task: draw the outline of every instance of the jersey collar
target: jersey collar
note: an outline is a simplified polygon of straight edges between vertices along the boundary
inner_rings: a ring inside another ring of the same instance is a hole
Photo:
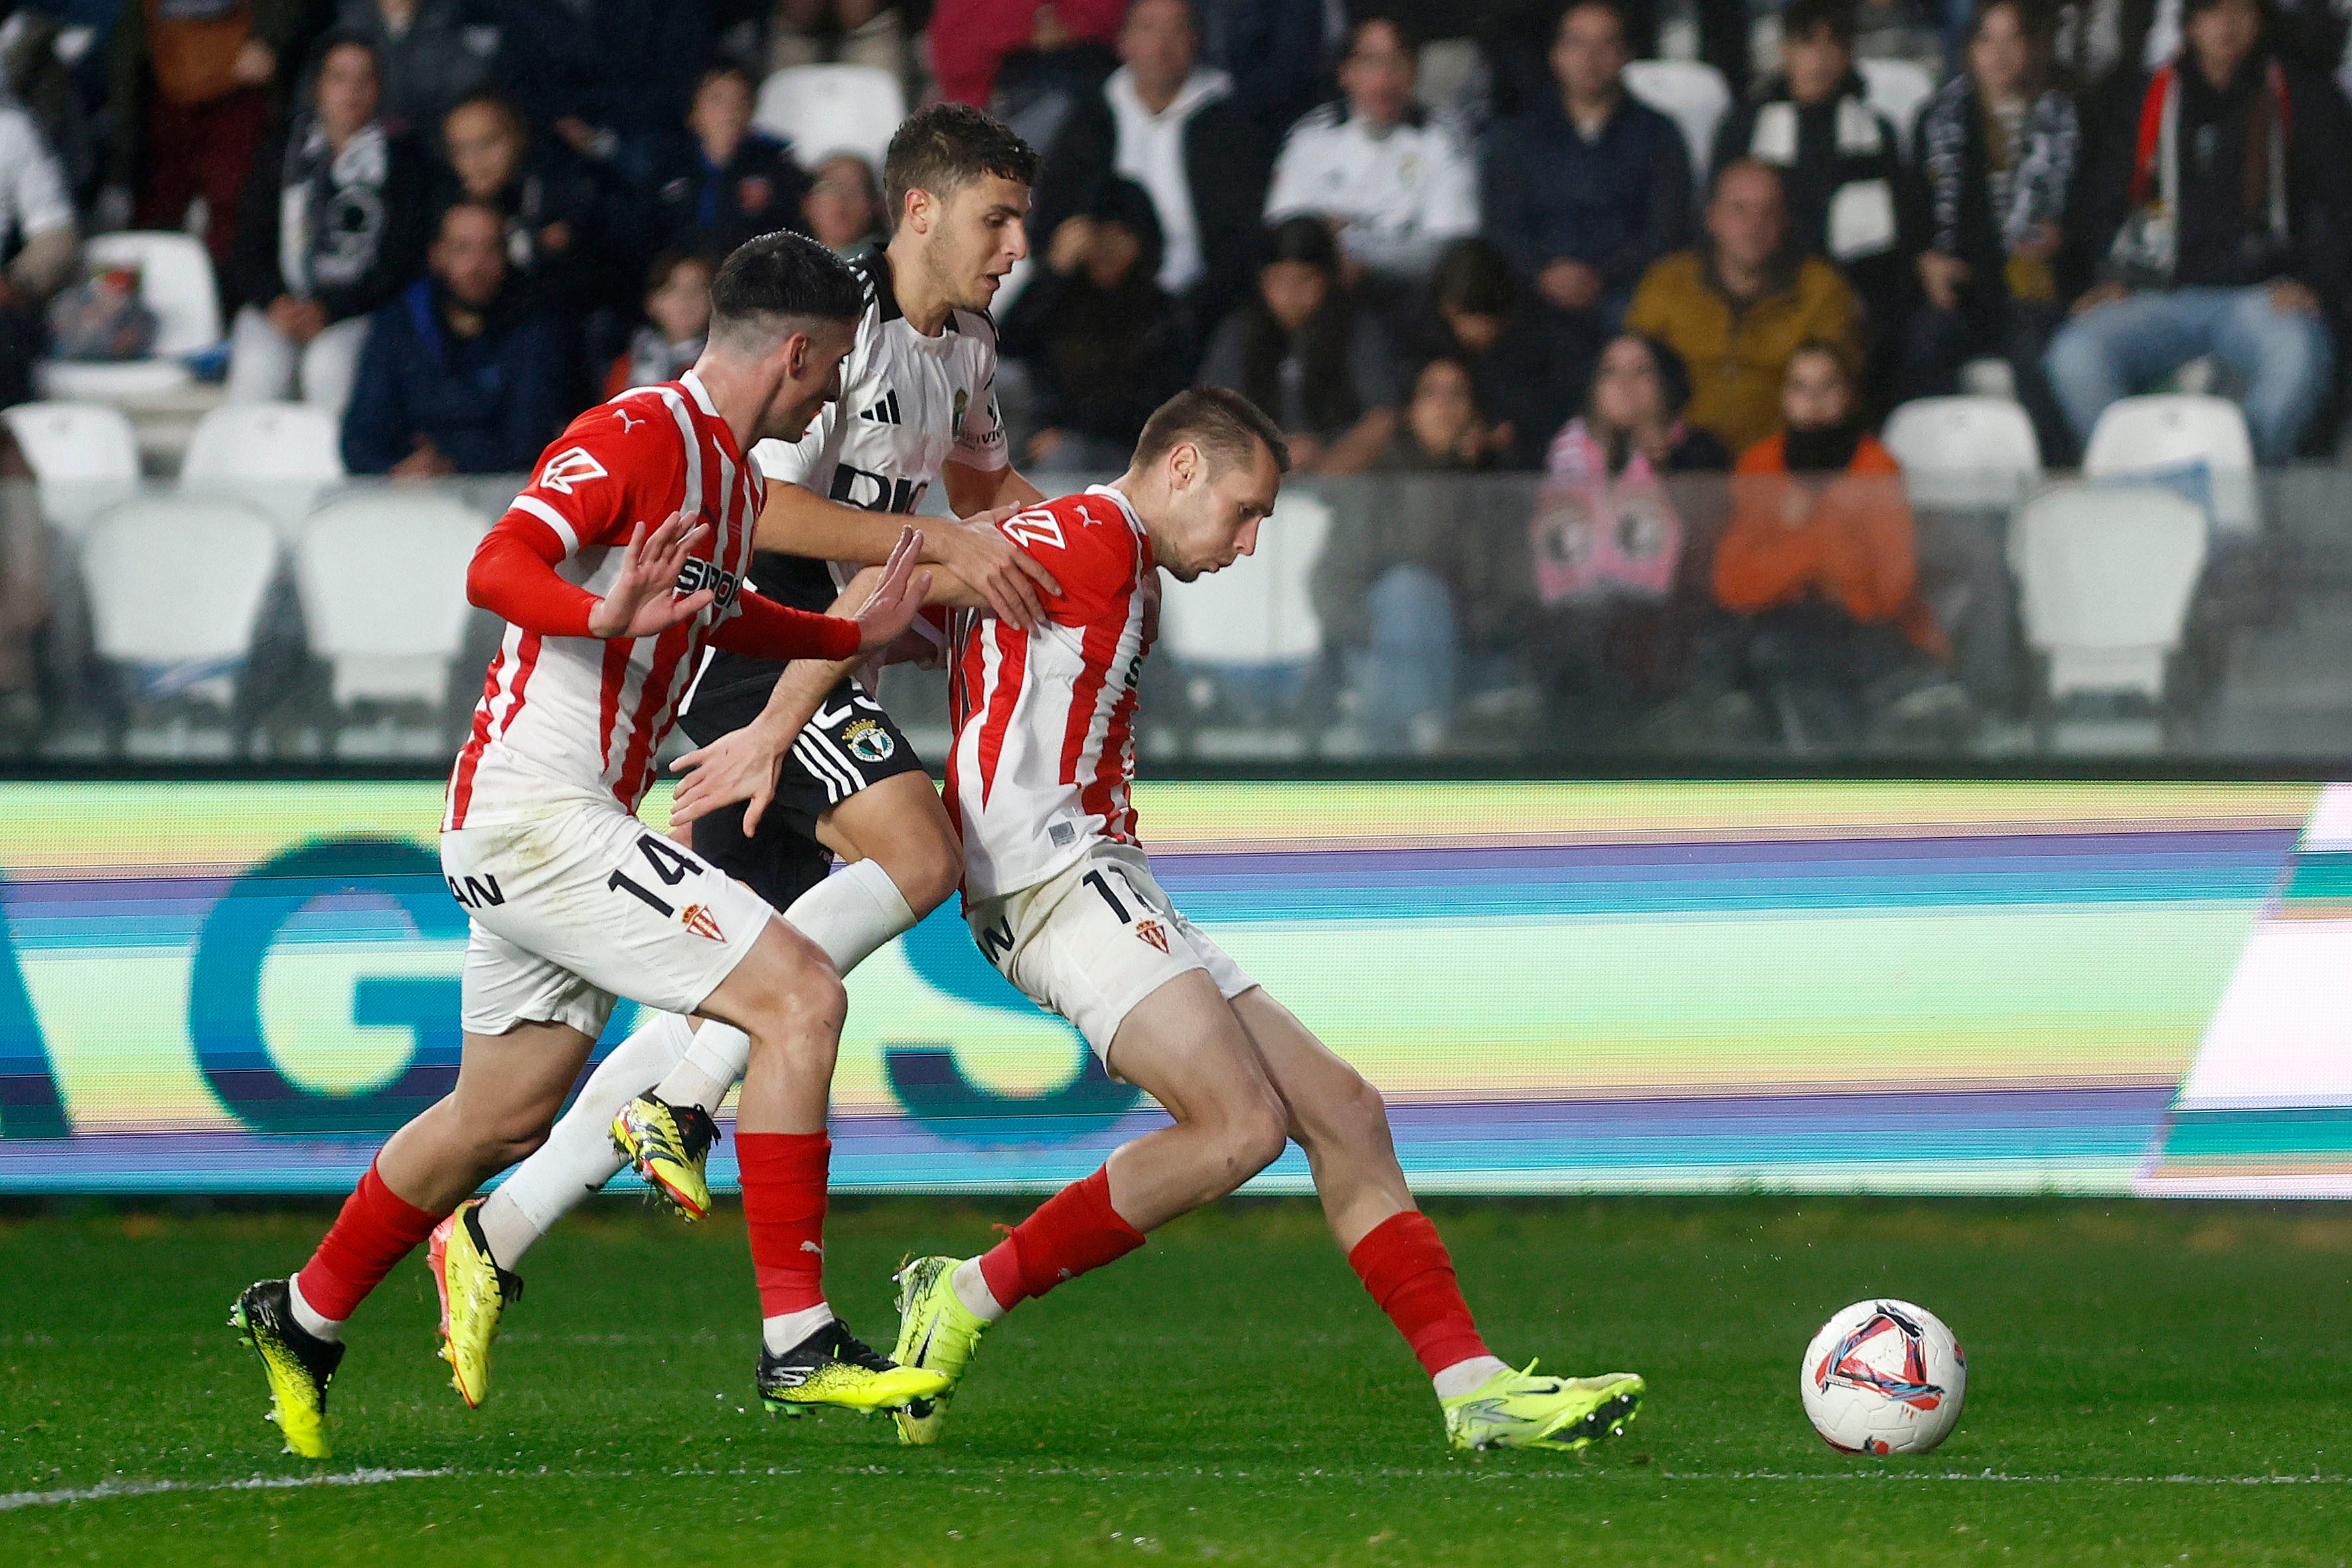
[[[719,414],[704,384],[690,367],[679,376],[679,384],[688,394],[704,415],[714,419],[719,418]]]
[[[1110,485],[1097,484],[1087,487],[1087,494],[1102,496],[1112,500],[1119,509],[1139,543],[1147,567],[1157,564],[1150,536],[1130,500],[1124,492]]]

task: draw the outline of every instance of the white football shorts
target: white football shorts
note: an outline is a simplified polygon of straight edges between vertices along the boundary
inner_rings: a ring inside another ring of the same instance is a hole
[[[525,1022],[560,1022],[597,1037],[620,996],[667,1012],[695,1013],[759,940],[773,912],[758,895],[617,806],[585,805],[526,821],[445,831],[439,840],[442,863],[451,892],[470,912],[471,933],[463,973],[463,1026],[468,1033],[495,1036]]]
[[[1176,910],[1151,874],[1149,858],[1140,848],[1105,841],[1047,882],[966,907],[968,922],[981,952],[1026,996],[1073,1023],[1115,1078],[1108,1052],[1120,1025],[1137,1005],[1174,977],[1202,969],[1228,1001],[1258,984],[1217,943]]]

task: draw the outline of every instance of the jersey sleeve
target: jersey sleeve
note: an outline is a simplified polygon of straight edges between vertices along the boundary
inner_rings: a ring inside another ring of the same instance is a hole
[[[1009,446],[996,393],[997,351],[992,321],[971,335],[979,352],[979,374],[971,395],[960,412],[951,460],[981,471],[994,472],[1009,467]]]
[[[1115,503],[1082,498],[1068,498],[1007,517],[997,526],[1015,545],[1048,569],[1061,586],[1061,595],[1044,598],[1046,617],[1061,625],[1078,626],[1122,609],[1141,572],[1140,552],[1135,535]]]
[[[530,483],[514,499],[506,518],[528,518],[545,529],[560,547],[559,562],[588,549],[625,544],[637,523],[656,526],[676,510],[684,491],[685,460],[683,438],[674,417],[656,397],[640,397],[602,405],[579,417],[543,454]]]

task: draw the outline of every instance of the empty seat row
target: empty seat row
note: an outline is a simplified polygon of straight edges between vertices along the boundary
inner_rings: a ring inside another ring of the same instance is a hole
[[[261,506],[288,530],[306,520],[322,489],[346,478],[335,421],[324,412],[302,403],[229,404],[212,409],[196,426],[178,480],[184,491],[229,493]],[[50,402],[17,405],[4,415],[38,481],[46,512],[60,528],[77,534],[100,512],[136,493],[142,482],[139,458],[130,423],[120,409],[102,404]]]

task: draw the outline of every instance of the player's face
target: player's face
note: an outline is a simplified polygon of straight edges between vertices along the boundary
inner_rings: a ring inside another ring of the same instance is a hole
[[[798,442],[826,405],[839,398],[842,391],[841,365],[854,344],[854,328],[850,323],[825,323],[806,334],[789,338],[781,352],[786,355],[785,378],[767,418],[753,438]]]
[[[1182,583],[1232,565],[1238,558],[1254,553],[1260,525],[1273,510],[1281,478],[1270,452],[1261,446],[1255,447],[1250,462],[1216,465],[1196,447],[1181,444],[1169,455],[1169,502],[1164,525],[1154,533],[1153,543],[1159,563]]]
[[[1029,186],[995,175],[984,175],[958,188],[937,210],[925,244],[929,268],[938,289],[955,308],[975,311],[989,309],[1005,276],[1028,252],[1025,225],[1031,200]]]

